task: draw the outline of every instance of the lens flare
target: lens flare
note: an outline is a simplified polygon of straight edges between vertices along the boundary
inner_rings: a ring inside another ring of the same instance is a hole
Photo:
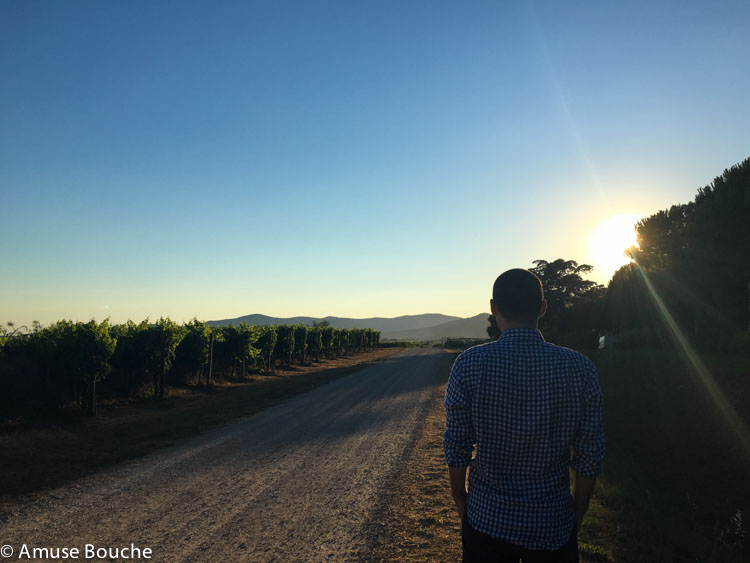
[[[610,218],[596,228],[590,239],[590,248],[593,264],[598,272],[609,277],[620,267],[628,263],[631,259],[624,254],[626,249],[636,244],[635,224],[640,218],[634,215],[618,215]]]
[[[721,391],[712,375],[693,348],[676,322],[642,267],[635,261],[643,280],[663,319],[671,331],[675,339],[693,368],[694,372],[703,385],[727,424],[734,432],[746,455],[750,456],[750,430]]]

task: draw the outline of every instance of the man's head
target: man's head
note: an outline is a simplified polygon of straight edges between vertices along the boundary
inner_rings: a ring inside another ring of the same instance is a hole
[[[500,329],[524,327],[536,327],[538,318],[544,315],[546,308],[541,281],[538,277],[528,270],[516,268],[506,271],[497,278],[493,287],[493,296],[491,302],[491,309]]]

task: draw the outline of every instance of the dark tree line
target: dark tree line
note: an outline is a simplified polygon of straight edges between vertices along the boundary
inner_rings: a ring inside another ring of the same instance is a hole
[[[628,338],[638,338],[638,333],[650,336],[655,332],[661,333],[654,294],[660,299],[681,329],[697,347],[710,350],[737,349],[747,343],[747,332],[750,327],[750,158],[725,171],[708,186],[699,189],[694,201],[661,211],[639,222],[637,226],[638,247],[631,250],[635,262],[616,271],[608,289],[606,314],[610,331]]]
[[[157,322],[125,323],[111,326],[110,321],[81,323],[63,320],[44,328],[36,322],[31,331],[19,330],[10,325],[0,333],[0,408],[4,411],[52,410],[75,403],[88,414],[96,414],[97,390],[109,396],[164,397],[167,385],[212,384],[215,379],[243,379],[253,372],[272,372],[278,364],[287,366],[369,350],[379,347],[380,332],[370,329],[337,329],[327,324],[311,327],[302,325],[252,326],[247,325],[211,327],[196,319],[181,325],[168,318],[161,318]]]
[[[548,305],[548,314],[540,320],[540,328],[549,340],[577,348],[593,348],[599,335],[609,334],[610,341],[620,346],[665,346],[673,340],[673,332],[665,318],[665,312],[697,349],[750,353],[750,158],[725,171],[708,186],[700,189],[693,202],[673,206],[642,220],[636,225],[638,245],[625,250],[634,260],[616,271],[606,289],[583,278],[593,268],[568,260],[558,259],[551,262],[535,260],[531,269],[542,281]],[[495,338],[499,333],[491,317],[488,335]]]

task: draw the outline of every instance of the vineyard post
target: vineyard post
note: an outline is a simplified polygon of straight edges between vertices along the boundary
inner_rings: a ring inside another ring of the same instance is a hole
[[[212,370],[213,359],[214,341],[215,335],[213,330],[211,330],[210,337],[209,363],[209,367],[208,371],[207,380],[208,385],[212,385],[213,381]]]
[[[159,382],[158,389],[158,398],[161,399],[164,397],[165,389],[165,379],[167,368],[167,355],[165,349],[167,341],[167,335],[164,328],[162,330],[160,339],[161,345],[161,361]]]
[[[92,416],[96,416],[96,373],[91,373],[88,378],[87,401],[87,415]]]

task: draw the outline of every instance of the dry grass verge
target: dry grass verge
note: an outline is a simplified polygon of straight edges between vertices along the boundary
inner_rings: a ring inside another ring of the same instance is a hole
[[[434,561],[461,561],[460,523],[451,499],[447,468],[443,457],[442,438],[445,423],[443,406],[444,386],[438,389],[425,418],[420,434],[413,448],[408,454],[394,486],[386,495],[384,508],[378,516],[381,520],[378,540],[371,553],[371,560],[415,562]],[[447,365],[446,380],[451,365]]]
[[[379,536],[369,559],[376,561],[422,562],[455,562],[461,560],[461,540],[460,523],[452,500],[442,445],[442,437],[445,427],[443,400],[445,387],[441,387],[427,413],[421,432],[400,473],[396,483],[385,499],[385,506],[379,515],[381,519]],[[599,500],[599,496],[596,492],[579,537],[579,550],[582,563],[597,562],[612,560],[612,546],[617,541],[620,530],[613,512]]]

